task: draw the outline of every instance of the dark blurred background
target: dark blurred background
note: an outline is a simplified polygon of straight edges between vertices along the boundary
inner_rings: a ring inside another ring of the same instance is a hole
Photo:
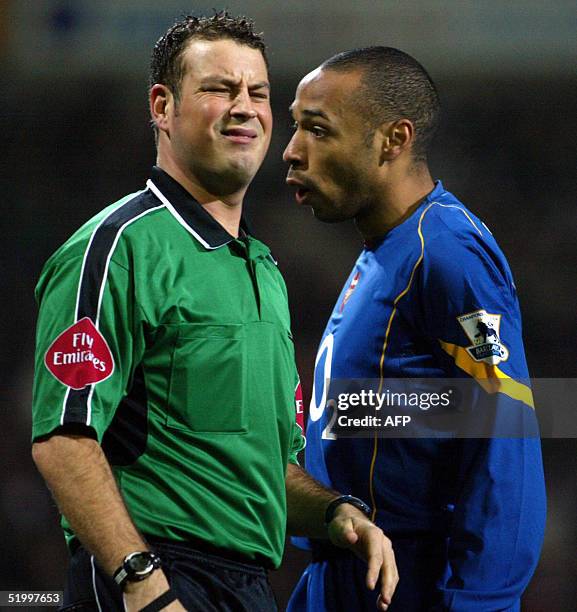
[[[577,229],[575,137],[577,124],[575,15],[573,1],[379,2],[358,0],[354,3],[246,0],[226,2],[231,11],[253,17],[269,42],[276,130],[268,158],[248,194],[248,211],[257,235],[270,244],[288,283],[301,378],[308,403],[316,347],[338,293],[363,243],[352,224],[324,225],[313,219],[308,209],[298,209],[283,181],[286,170],[280,156],[291,134],[287,109],[299,79],[328,56],[345,49],[374,43],[399,47],[420,59],[437,83],[444,103],[444,120],[430,161],[433,174],[485,221],[500,243],[514,271],[522,307],[527,355],[533,377],[576,377],[576,333]],[[66,552],[57,522],[57,512],[29,457],[30,408],[35,319],[34,286],[45,259],[82,223],[107,204],[143,186],[155,157],[153,137],[148,122],[146,82],[149,52],[156,38],[181,14],[192,11],[211,13],[213,2],[86,0],[0,0],[0,121],[3,149],[0,159],[3,236],[1,243],[2,299],[0,373],[0,589],[61,589],[66,565]],[[525,612],[577,610],[577,445],[574,439],[543,440],[549,507],[548,527],[541,562],[523,602]],[[283,567],[271,577],[282,609],[307,557],[289,545]]]

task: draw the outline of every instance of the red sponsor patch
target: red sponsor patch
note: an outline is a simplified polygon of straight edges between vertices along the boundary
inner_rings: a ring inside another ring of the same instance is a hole
[[[75,390],[83,389],[88,385],[101,382],[110,376],[114,369],[114,362],[111,352],[105,339],[89,317],[85,317],[61,333],[47,350],[44,361],[47,368],[55,378],[65,385]]]
[[[296,422],[303,432],[304,434],[304,409],[301,384],[300,379],[295,390],[295,404],[296,418]]]

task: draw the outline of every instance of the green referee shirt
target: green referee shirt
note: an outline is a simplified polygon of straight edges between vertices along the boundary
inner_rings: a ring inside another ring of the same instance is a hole
[[[297,463],[296,455],[305,443],[296,420],[295,395],[298,385],[285,284],[268,248],[248,234],[235,240],[172,178],[155,166],[146,189],[111,205],[77,231],[46,263],[36,290],[39,312],[33,408],[33,439],[57,432],[83,432],[98,439],[110,463],[133,520],[144,534],[180,541],[200,539],[210,545],[277,567],[282,557],[286,522],[285,477],[287,462]],[[75,537],[63,518],[68,542]]]

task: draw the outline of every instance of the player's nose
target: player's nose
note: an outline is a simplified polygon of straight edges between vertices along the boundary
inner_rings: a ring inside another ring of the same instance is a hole
[[[283,155],[283,160],[293,166],[302,166],[306,160],[306,153],[297,133],[295,133],[285,148]]]

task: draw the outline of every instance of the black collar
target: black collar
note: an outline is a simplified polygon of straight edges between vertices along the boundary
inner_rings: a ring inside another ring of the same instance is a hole
[[[216,249],[236,239],[223,228],[193,197],[181,184],[157,166],[153,166],[150,179],[147,183],[148,187],[154,194],[170,211],[181,224],[207,249]],[[247,234],[251,233],[243,216],[240,223],[241,230]]]

